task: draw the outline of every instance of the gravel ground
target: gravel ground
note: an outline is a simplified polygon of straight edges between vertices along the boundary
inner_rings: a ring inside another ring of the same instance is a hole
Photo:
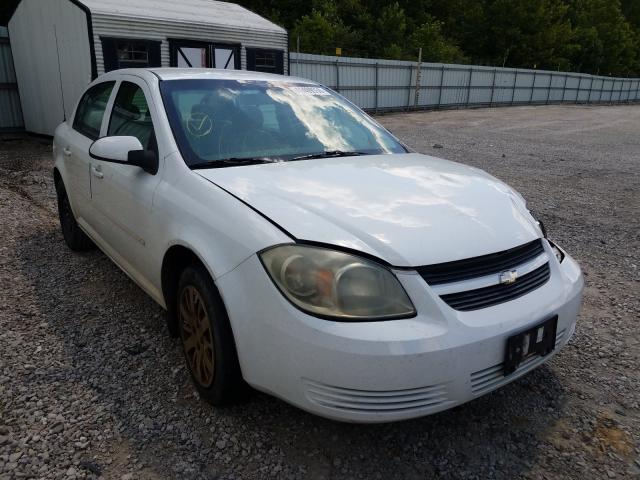
[[[599,107],[547,106],[385,115],[379,119],[415,150],[481,167],[518,189],[545,221],[550,234],[579,260],[587,278],[584,307],[574,339],[553,361],[510,385],[461,407],[422,419],[386,425],[348,425],[320,419],[258,392],[239,406],[215,410],[198,399],[185,371],[178,342],[167,337],[163,312],[99,251],[73,255],[65,246],[58,228],[54,199],[49,141],[4,138],[0,147],[0,479],[37,478],[183,479],[344,478],[402,479],[445,478],[547,479],[640,478],[640,315],[638,254],[640,245],[640,108],[636,106]]]

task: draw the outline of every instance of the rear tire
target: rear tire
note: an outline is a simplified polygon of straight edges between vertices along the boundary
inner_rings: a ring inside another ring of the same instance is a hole
[[[185,360],[193,382],[201,397],[213,405],[223,405],[237,402],[246,396],[247,388],[242,378],[233,335],[225,308],[209,274],[201,265],[195,264],[188,267],[182,272],[179,283],[176,302],[178,322]]]
[[[75,218],[65,189],[61,181],[57,181],[56,186],[57,198],[59,218],[62,232],[65,242],[70,249],[74,251],[86,251],[95,248],[94,244],[91,240],[80,228]]]

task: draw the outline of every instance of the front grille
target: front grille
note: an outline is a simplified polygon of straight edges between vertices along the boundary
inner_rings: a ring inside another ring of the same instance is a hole
[[[541,239],[537,239],[524,245],[500,252],[467,259],[419,267],[416,270],[429,285],[435,285],[455,282],[498,273],[512,269],[537,257],[544,251]]]
[[[433,410],[451,401],[448,397],[447,385],[441,384],[410,389],[382,391],[371,391],[351,389],[327,385],[304,379],[308,398],[316,404],[326,407],[354,413],[394,414],[416,410]]]
[[[545,264],[529,273],[519,278],[512,284],[498,284],[477,289],[447,294],[441,296],[442,300],[456,310],[465,311],[475,310],[491,306],[509,301],[526,294],[546,283],[550,277],[550,272],[549,263]]]

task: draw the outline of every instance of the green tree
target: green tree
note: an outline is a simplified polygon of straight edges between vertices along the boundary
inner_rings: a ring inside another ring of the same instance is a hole
[[[353,54],[357,50],[359,43],[359,35],[341,21],[338,15],[336,6],[331,2],[325,2],[318,9],[314,9],[309,15],[305,15],[296,22],[291,32],[292,43],[300,39],[300,46],[302,52],[330,55],[334,55],[337,46],[345,49],[345,54]]]
[[[289,30],[293,50],[299,35],[303,52],[334,54],[336,47],[342,47],[343,55],[414,60],[420,47],[426,61],[461,62],[500,66],[571,70],[593,73],[640,76],[640,0],[392,0],[314,0],[303,2],[296,0],[239,0],[244,6],[271,19]]]
[[[572,58],[574,66],[577,70],[608,75],[627,75],[632,73],[637,67],[639,49],[637,30],[635,33],[622,12],[620,0],[572,0],[571,5],[571,17],[575,27],[575,39],[579,46]]]
[[[637,0],[621,0],[621,6],[622,12],[626,20],[632,27],[634,29],[636,34],[640,33],[638,30],[640,29],[640,2]]]
[[[568,8],[561,0],[491,0],[487,2],[485,18],[485,37],[477,39],[481,50],[476,53],[478,58],[483,58],[484,63],[501,66],[534,67],[550,69],[567,68],[569,64],[569,56],[571,52],[572,28],[566,16]]]
[[[633,52],[634,50],[635,60],[632,65],[630,71],[630,75],[640,76],[640,1],[636,0],[622,0],[621,3],[622,11],[626,20],[630,25],[633,31],[634,43]]]
[[[371,32],[371,37],[374,42],[377,51],[380,52],[383,58],[397,59],[402,58],[404,50],[406,37],[406,19],[404,11],[397,1],[384,7],[381,11],[375,23],[375,32]]]
[[[464,63],[469,60],[462,52],[460,48],[445,38],[442,32],[443,23],[434,19],[429,19],[415,30],[412,34],[409,42],[413,51],[417,52],[420,47],[423,50],[422,55],[423,61],[432,62],[455,63]]]

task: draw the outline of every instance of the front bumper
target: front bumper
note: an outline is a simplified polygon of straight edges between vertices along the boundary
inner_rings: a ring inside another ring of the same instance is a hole
[[[548,249],[551,278],[543,286],[515,300],[476,311],[463,312],[452,309],[414,272],[397,271],[398,277],[413,301],[418,313],[415,318],[380,322],[342,323],[318,319],[295,308],[280,294],[267,275],[257,256],[253,256],[217,281],[229,314],[244,378],[249,384],[310,412],[337,420],[359,422],[386,422],[423,416],[450,408],[478,397],[514,380],[544,362],[565,345],[573,333],[581,302],[583,278],[577,263],[569,255],[559,264]],[[528,358],[511,376],[503,377],[502,366],[507,336],[544,320],[558,314],[556,347],[552,355]]]

